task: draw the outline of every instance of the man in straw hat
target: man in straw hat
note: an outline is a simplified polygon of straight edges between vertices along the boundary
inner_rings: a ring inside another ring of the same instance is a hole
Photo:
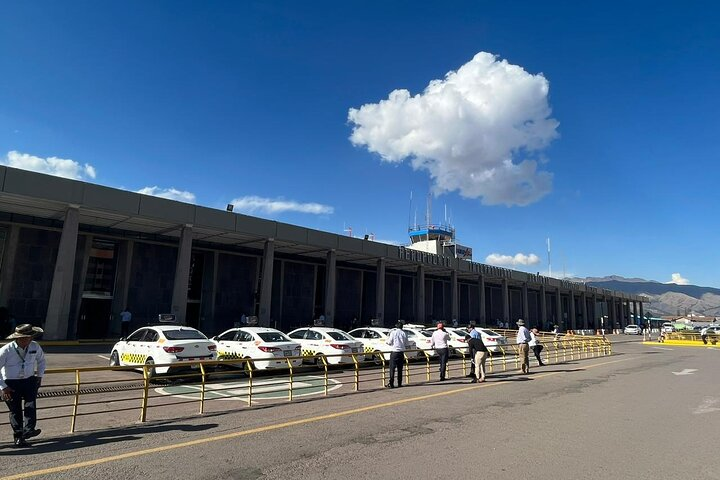
[[[518,332],[516,340],[519,347],[519,353],[522,362],[521,369],[523,373],[529,373],[529,344],[531,337],[529,330],[526,328],[523,320],[519,319],[516,323],[518,327]]]
[[[9,409],[10,423],[14,433],[14,444],[18,447],[29,446],[27,439],[39,435],[41,430],[36,428],[36,397],[46,365],[43,349],[32,339],[44,331],[40,328],[25,323],[16,327],[14,332],[6,338],[13,341],[0,348],[0,388],[2,392],[2,398],[6,403]]]

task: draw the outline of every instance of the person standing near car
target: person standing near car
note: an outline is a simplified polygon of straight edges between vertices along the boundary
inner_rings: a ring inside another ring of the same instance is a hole
[[[470,323],[466,328],[467,333],[469,334],[471,338],[481,338],[480,332],[476,329],[474,324]],[[470,373],[465,377],[470,378],[475,378],[475,367],[474,358],[471,352],[468,352],[470,356],[471,365],[470,366]]]
[[[469,348],[470,356],[472,360],[472,364],[476,373],[470,383],[485,382],[485,363],[488,355],[488,351],[480,335],[473,337],[467,334],[465,338]]]
[[[531,338],[528,344],[531,349],[532,349],[536,359],[537,359],[539,366],[544,366],[546,365],[542,362],[540,354],[544,347],[540,342],[538,338],[539,332],[537,328],[532,328],[530,331],[530,336]]]
[[[43,349],[32,339],[43,332],[41,328],[35,327],[30,324],[23,324],[16,327],[14,332],[6,338],[13,341],[0,348],[0,389],[2,393],[2,397],[9,409],[10,424],[13,430],[15,447],[28,447],[27,439],[40,435],[41,430],[36,428],[36,399],[46,365]]]
[[[430,347],[435,349],[436,353],[438,354],[440,366],[440,381],[444,381],[446,378],[447,363],[449,356],[449,350],[448,343],[450,339],[450,336],[444,328],[444,324],[440,321],[437,325],[437,330],[432,334]]]
[[[525,324],[523,320],[519,319],[516,323],[518,327],[518,333],[516,339],[519,350],[519,354],[522,362],[521,367],[522,373],[529,373],[529,343],[531,339],[529,330],[524,326]]]
[[[402,387],[402,379],[404,360],[404,353],[408,343],[407,335],[403,329],[403,322],[397,322],[396,326],[390,333],[385,343],[391,346],[390,360],[389,365],[389,382],[386,387],[395,388],[395,374],[397,371],[397,386]]]

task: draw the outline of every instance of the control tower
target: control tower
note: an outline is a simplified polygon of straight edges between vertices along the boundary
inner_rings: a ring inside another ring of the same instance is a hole
[[[416,224],[408,227],[408,233],[410,237],[411,243],[407,248],[438,255],[445,257],[458,258],[472,261],[472,248],[457,244],[455,236],[456,232],[454,227],[448,222],[433,223],[431,220],[431,203],[430,196],[428,196],[427,210],[426,215],[426,223],[423,225]]]

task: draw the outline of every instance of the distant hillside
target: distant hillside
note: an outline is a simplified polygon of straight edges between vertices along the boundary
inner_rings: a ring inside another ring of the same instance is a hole
[[[651,298],[651,303],[645,306],[645,310],[662,315],[681,315],[692,312],[703,315],[720,316],[720,289],[693,285],[687,285],[667,284],[639,279],[623,279],[623,277],[613,276],[597,281],[591,278],[585,279],[586,283],[592,286],[634,294],[646,295]]]

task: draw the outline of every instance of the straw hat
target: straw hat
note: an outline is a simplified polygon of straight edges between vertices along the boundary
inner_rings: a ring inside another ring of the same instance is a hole
[[[515,323],[519,326],[524,326],[525,324],[525,322],[521,319],[520,319]]]
[[[43,328],[35,327],[30,324],[21,324],[15,328],[14,332],[6,338],[9,339],[14,339],[18,338],[31,337],[31,338],[43,333]]]

